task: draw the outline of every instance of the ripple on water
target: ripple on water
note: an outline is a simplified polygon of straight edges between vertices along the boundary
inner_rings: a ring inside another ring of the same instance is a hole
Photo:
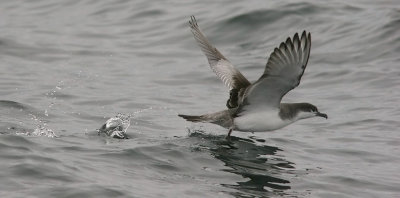
[[[205,1],[187,2],[124,0],[110,2],[86,0],[59,2],[43,0],[39,1],[0,1],[0,69],[0,197],[259,197],[395,197],[399,195],[400,162],[398,130],[400,126],[399,91],[400,14],[399,3],[394,1],[338,1],[322,2],[311,0],[306,2],[280,1]],[[204,32],[215,46],[249,79],[256,80],[263,70],[268,56],[279,43],[295,33],[306,30],[312,33],[313,44],[309,64],[299,87],[283,98],[295,102],[299,100],[313,103],[330,116],[328,120],[304,120],[273,133],[235,134],[231,143],[218,134],[226,133],[226,129],[214,128],[188,132],[184,129],[189,124],[176,116],[177,112],[206,113],[224,107],[229,92],[208,67],[207,61],[193,39],[187,23],[190,15],[195,15]],[[118,112],[135,112],[127,134],[132,139],[122,140],[98,136],[95,130]],[[52,130],[59,138],[29,136],[37,128],[37,136]]]
[[[201,148],[208,150],[212,156],[224,163],[225,168],[221,169],[223,171],[235,174],[245,178],[245,181],[241,181],[234,184],[226,183],[220,184],[226,187],[238,190],[237,192],[233,192],[232,195],[237,196],[258,196],[275,195],[279,194],[283,195],[293,193],[291,192],[284,192],[290,188],[290,181],[286,179],[289,175],[296,174],[295,166],[292,162],[288,161],[276,153],[282,150],[277,147],[268,146],[257,139],[247,139],[235,137],[232,137],[232,142],[225,141],[225,136],[217,136],[204,134],[200,131],[192,131],[189,136],[191,140],[199,141],[196,145]]]

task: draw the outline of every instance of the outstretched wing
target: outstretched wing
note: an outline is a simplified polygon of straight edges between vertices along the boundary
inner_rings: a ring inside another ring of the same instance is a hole
[[[242,104],[240,109],[251,109],[254,104],[254,109],[262,107],[273,108],[277,107],[279,108],[282,97],[288,92],[298,86],[307,64],[309,58],[311,46],[311,34],[304,31],[300,39],[297,33],[294,35],[293,40],[289,37],[286,41],[281,43],[279,47],[274,49],[267,63],[263,75],[253,84],[246,90]]]
[[[251,84],[226,58],[213,46],[211,44],[208,40],[200,30],[196,20],[194,16],[192,16],[190,22],[189,20],[190,27],[195,39],[203,52],[206,56],[210,65],[210,66],[213,71],[223,82],[230,90],[235,89],[239,90],[248,86]]]

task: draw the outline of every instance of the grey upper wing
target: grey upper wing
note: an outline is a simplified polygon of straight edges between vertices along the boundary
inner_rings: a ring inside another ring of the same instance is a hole
[[[272,107],[279,107],[282,97],[288,92],[298,86],[307,64],[309,58],[311,46],[311,34],[304,31],[300,39],[297,33],[294,35],[293,40],[289,37],[286,41],[281,43],[279,47],[274,49],[267,63],[263,75],[253,84],[245,92],[241,108],[245,108],[245,106],[255,104],[259,107],[263,106]]]
[[[216,75],[220,78],[227,87],[231,89],[238,89],[247,87],[251,84],[225,57],[213,46],[211,44],[208,40],[200,30],[196,20],[193,15],[190,22],[189,20],[190,27],[195,39],[203,52],[207,58],[211,68]]]

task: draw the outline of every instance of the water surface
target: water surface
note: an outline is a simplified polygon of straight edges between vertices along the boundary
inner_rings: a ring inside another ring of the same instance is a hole
[[[117,1],[111,2],[86,0],[64,1],[0,1],[0,151],[0,197],[259,197],[400,197],[400,140],[398,130],[400,126],[400,57],[400,4],[395,1],[297,1]],[[269,55],[286,38],[304,30],[311,32],[313,41],[309,63],[300,86],[285,96],[284,102],[311,102],[329,115],[329,119],[308,119],[270,133],[234,133],[232,142],[225,141],[226,129],[206,124],[191,124],[177,117],[178,113],[195,114],[211,112],[225,108],[228,91],[211,71],[205,58],[192,37],[187,23],[191,15],[195,15],[202,30],[217,47],[248,79],[255,81],[260,76]],[[96,130],[109,118],[119,113],[132,115],[127,141],[97,135]]]

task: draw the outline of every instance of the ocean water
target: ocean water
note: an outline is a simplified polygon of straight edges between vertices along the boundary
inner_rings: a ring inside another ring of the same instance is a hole
[[[82,0],[60,1],[3,1],[0,7],[0,197],[69,197],[314,197],[400,197],[400,1],[315,1],[150,1],[138,0],[100,1]],[[255,81],[262,73],[269,54],[286,38],[304,30],[311,32],[313,41],[309,63],[299,87],[284,97],[285,102],[310,102],[329,115],[329,120],[316,118],[300,121],[277,131],[265,133],[234,133],[231,143],[224,140],[227,130],[210,124],[191,124],[178,117],[177,113],[200,114],[224,109],[228,91],[210,69],[205,57],[197,46],[188,27],[190,15],[195,15],[201,28],[211,41],[248,79]],[[121,140],[97,135],[97,131],[109,118],[118,114],[131,115],[131,126],[126,130],[130,139]]]

